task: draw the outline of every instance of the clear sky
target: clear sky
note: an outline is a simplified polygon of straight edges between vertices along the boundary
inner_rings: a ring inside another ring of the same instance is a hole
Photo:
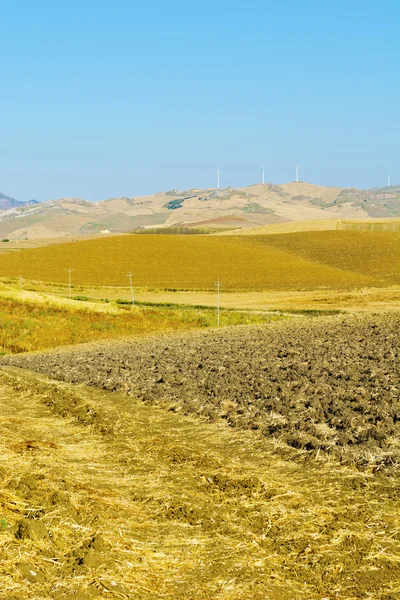
[[[0,73],[0,191],[21,200],[76,196],[96,200],[119,195],[134,196],[175,188],[216,186],[215,169],[221,168],[221,185],[244,186],[261,180],[261,165],[267,165],[266,178],[276,183],[294,180],[294,165],[299,158],[301,180],[327,185],[369,187],[385,185],[387,168],[393,172],[392,183],[400,180],[400,78],[400,3],[396,0],[144,0],[4,0],[0,2],[1,44]]]

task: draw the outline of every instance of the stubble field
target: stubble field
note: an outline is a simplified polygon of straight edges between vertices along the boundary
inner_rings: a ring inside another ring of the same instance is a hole
[[[259,434],[170,412],[118,394],[56,382],[23,370],[2,369],[0,373],[0,398],[3,419],[0,426],[3,463],[0,468],[0,599],[9,600],[92,600],[96,599],[181,600],[320,600],[324,598],[343,600],[396,600],[400,591],[399,565],[400,535],[398,480],[392,475],[361,471],[318,456],[308,460],[299,449],[279,450],[274,442]]]

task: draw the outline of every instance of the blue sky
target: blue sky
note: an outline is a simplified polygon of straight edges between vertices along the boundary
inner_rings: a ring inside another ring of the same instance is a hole
[[[267,165],[266,179],[277,183],[294,180],[294,164],[299,157],[302,180],[325,185],[368,187],[384,185],[387,168],[393,172],[392,183],[400,180],[399,111],[400,3],[394,1],[324,0],[218,0],[212,1],[63,0],[5,0],[0,3],[1,41],[0,76],[0,191],[24,200],[34,197],[42,200],[65,196],[78,196],[94,200],[123,195],[134,196],[173,188],[206,187],[216,186],[215,169],[221,168],[221,185],[243,186],[261,179],[261,165]]]

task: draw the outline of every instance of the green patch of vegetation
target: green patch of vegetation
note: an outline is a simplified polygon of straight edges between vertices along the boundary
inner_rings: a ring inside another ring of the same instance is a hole
[[[244,212],[251,213],[274,214],[274,212],[272,209],[266,208],[262,206],[259,203],[255,202],[248,202],[247,205],[242,208],[243,213]]]
[[[321,198],[315,197],[317,198],[310,198],[309,201],[312,204],[319,207],[325,207],[326,205],[325,201]]]
[[[99,223],[95,222],[87,222],[81,229],[82,232],[88,232],[97,231],[100,227]]]
[[[110,330],[112,325],[111,323],[107,322],[98,321],[91,324],[91,328],[96,331],[102,332]]]
[[[279,311],[272,310],[272,312],[282,312],[286,314],[301,315],[312,317],[328,316],[332,316],[340,314],[344,314],[346,312],[339,309],[283,309]]]
[[[1,518],[0,521],[0,531],[2,530],[6,530],[8,529],[8,525],[7,521],[3,518]]]
[[[182,206],[184,199],[185,198],[180,198],[182,199],[176,199],[169,201],[168,202],[164,204],[164,208],[166,208],[169,210],[175,210],[182,207]]]

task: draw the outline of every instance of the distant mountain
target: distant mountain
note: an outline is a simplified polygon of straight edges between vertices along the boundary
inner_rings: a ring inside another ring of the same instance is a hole
[[[17,200],[2,193],[0,193],[0,210],[8,210],[15,207],[20,206],[20,204]]]
[[[66,198],[39,203],[35,200],[23,204],[0,193],[0,238],[5,237],[12,239],[52,238],[61,236],[98,234],[103,230],[110,230],[112,234],[138,230],[171,227],[189,227],[211,229],[244,229],[289,222],[347,219],[400,218],[400,185],[368,190],[359,190],[355,188],[339,188],[319,186],[303,182],[283,184],[258,184],[243,188],[173,190],[142,197],[128,198],[124,197],[92,202],[77,198]]]
[[[23,202],[19,201],[0,192],[0,211],[10,210],[11,209],[29,205],[34,205],[39,204],[39,201],[33,199],[27,202]]]

